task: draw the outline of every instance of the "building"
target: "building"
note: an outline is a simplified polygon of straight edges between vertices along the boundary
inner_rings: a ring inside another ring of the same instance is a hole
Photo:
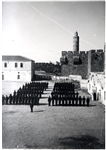
[[[88,91],[92,96],[92,100],[96,101],[97,100],[101,101],[104,105],[106,102],[106,58],[105,60],[106,54],[106,46],[104,46],[104,71],[102,72],[90,72],[88,82]]]
[[[21,56],[2,56],[2,80],[5,81],[31,81],[33,79],[34,71],[34,61],[25,57]]]
[[[78,32],[75,32],[73,39],[73,51],[62,51],[62,57],[60,58],[61,66],[61,74],[62,76],[77,75],[81,75],[82,77],[82,79],[88,79],[89,77],[90,72],[103,72],[104,70],[104,51],[101,49],[95,50],[83,51],[79,51],[79,39]]]
[[[104,72],[94,73],[96,72],[91,72],[89,76],[88,85],[88,91],[92,96],[92,100],[95,101],[99,100],[100,101],[103,103],[106,102],[104,101],[106,97],[105,98],[106,94],[105,87],[105,81],[104,83],[105,77]]]

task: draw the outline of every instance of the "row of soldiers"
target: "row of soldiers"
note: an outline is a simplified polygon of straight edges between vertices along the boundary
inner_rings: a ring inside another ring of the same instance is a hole
[[[48,101],[48,105],[51,106],[89,106],[90,98],[89,97],[85,98],[83,95],[83,99],[81,96],[77,97],[70,95],[72,96],[69,95],[60,97],[57,95],[54,97],[49,96]]]
[[[74,88],[75,88],[74,84],[70,82],[60,83],[61,82],[56,82],[54,85],[53,92],[56,92],[54,93],[58,92],[59,94],[59,92],[63,94],[71,92],[74,92]]]
[[[39,103],[39,99],[40,99],[42,94],[44,93],[42,92],[48,88],[48,83],[46,82],[29,82],[31,83],[27,83],[21,87],[16,91],[12,92],[14,93],[9,95],[10,96],[5,95],[7,96],[2,95],[2,103],[3,105],[7,104],[6,105],[10,104],[25,105],[31,105],[29,104],[38,105]]]
[[[84,96],[82,99],[81,95],[80,97],[78,92],[75,92],[74,86],[75,87],[73,83],[71,83],[67,82],[69,83],[55,83],[53,90],[51,93],[51,96],[49,96],[48,101],[48,105],[57,106],[57,105],[60,106],[87,106],[85,105],[89,106],[90,99],[88,98],[90,97],[85,98]]]

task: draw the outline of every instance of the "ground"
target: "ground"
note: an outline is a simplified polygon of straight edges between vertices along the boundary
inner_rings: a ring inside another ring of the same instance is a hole
[[[31,149],[42,149],[46,148],[51,149],[103,149],[105,148],[104,143],[105,145],[105,118],[104,105],[103,105],[99,102],[95,102],[91,101],[90,103],[90,107],[86,107],[58,106],[48,106],[47,103],[47,98],[51,91],[53,83],[52,85],[51,81],[50,84],[49,88],[43,95],[40,101],[40,105],[38,106],[34,106],[34,112],[32,113],[30,112],[30,108],[29,106],[21,105],[3,105],[2,108],[2,147],[5,148],[9,148],[14,149],[12,148]]]

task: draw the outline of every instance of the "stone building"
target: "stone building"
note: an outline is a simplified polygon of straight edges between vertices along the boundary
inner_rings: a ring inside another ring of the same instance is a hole
[[[92,96],[92,100],[96,101],[97,100],[101,101],[104,105],[106,102],[105,103],[106,99],[106,44],[104,47],[104,71],[102,72],[90,72],[88,82],[88,91]],[[101,67],[102,69],[102,66]]]
[[[88,85],[88,94],[89,92],[92,96],[92,100],[94,101],[98,101],[96,100],[100,101],[105,104],[106,94],[105,86],[105,82],[103,81],[105,81],[105,77],[104,72],[100,72],[96,73],[95,72],[91,72],[89,76]]]
[[[104,51],[101,49],[95,50],[83,51],[79,51],[79,39],[78,32],[75,32],[73,39],[73,51],[62,51],[62,57],[60,58],[61,66],[61,75],[65,76],[74,75],[81,75],[82,77],[82,79],[88,79],[90,71],[91,72],[103,72],[104,70]]]
[[[2,80],[5,81],[31,81],[33,79],[34,71],[34,61],[25,57],[19,56],[2,56]]]

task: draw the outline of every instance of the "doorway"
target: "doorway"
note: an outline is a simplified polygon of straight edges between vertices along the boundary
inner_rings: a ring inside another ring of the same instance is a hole
[[[96,101],[97,99],[96,92],[94,92],[93,95],[93,100]]]

